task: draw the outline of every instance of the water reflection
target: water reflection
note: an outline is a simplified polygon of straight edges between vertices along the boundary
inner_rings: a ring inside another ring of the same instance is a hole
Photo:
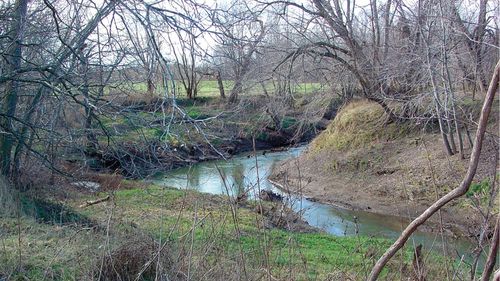
[[[257,156],[257,162],[253,155],[242,155],[226,161],[214,161],[195,164],[190,167],[183,168],[172,171],[161,177],[157,182],[166,186],[191,189],[214,194],[225,194],[235,197],[247,192],[249,198],[256,198],[259,189],[271,189],[280,193],[267,179],[274,165],[283,160],[298,156],[305,147],[298,147],[284,152],[272,153]],[[297,212],[301,213],[303,217],[309,224],[323,229],[329,233],[337,236],[360,235],[393,239],[398,237],[407,222],[399,217],[382,215],[361,211],[353,211],[311,201],[299,196],[287,195],[287,203]],[[437,234],[423,233],[419,232],[413,235],[411,243],[422,243],[428,249],[437,247],[441,239]],[[459,253],[470,253],[471,244],[464,240],[454,240],[450,238],[446,238]]]

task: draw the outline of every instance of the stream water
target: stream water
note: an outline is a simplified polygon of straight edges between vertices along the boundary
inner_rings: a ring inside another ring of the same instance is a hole
[[[222,160],[203,162],[168,172],[155,180],[156,183],[181,189],[192,189],[211,194],[223,194],[234,196],[246,191],[252,199],[256,197],[259,189],[269,189],[284,195],[282,191],[273,186],[267,179],[273,168],[278,162],[298,156],[306,147],[302,146],[283,151],[263,154],[258,152],[257,159],[250,154],[243,154],[226,161]],[[393,240],[400,234],[407,221],[399,217],[383,215],[362,211],[354,211],[312,201],[297,195],[286,195],[287,202],[296,212],[300,212],[305,220],[311,225],[318,227],[333,235],[339,236],[356,235],[356,234],[374,237],[381,237]],[[440,235],[432,233],[416,232],[408,243],[422,244],[425,250],[433,249],[437,251],[442,251],[443,241]],[[459,259],[470,260],[469,255],[472,251],[472,245],[469,241],[445,237],[445,244],[450,252]]]

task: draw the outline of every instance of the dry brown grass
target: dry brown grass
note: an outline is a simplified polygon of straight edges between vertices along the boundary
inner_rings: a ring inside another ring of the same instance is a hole
[[[338,114],[324,132],[322,133],[313,141],[311,146],[313,151],[326,150],[342,150],[362,147],[376,142],[393,140],[405,135],[408,133],[409,129],[406,124],[398,123],[387,123],[387,117],[383,109],[376,103],[365,100],[356,100],[351,102],[339,110]]]
[[[149,237],[142,237],[138,236],[126,241],[121,245],[115,249],[103,255],[102,259],[98,261],[95,267],[97,271],[94,274],[95,280],[115,280],[130,281],[135,280],[140,276],[139,280],[157,280],[156,278],[163,275],[171,266],[171,259],[165,254],[166,250],[162,251],[161,255],[157,256],[159,245]]]

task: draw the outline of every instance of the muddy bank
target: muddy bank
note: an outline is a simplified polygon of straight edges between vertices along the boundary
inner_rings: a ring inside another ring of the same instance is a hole
[[[263,96],[250,96],[241,100],[237,106],[227,104],[216,99],[176,100],[180,108],[166,107],[157,108],[154,103],[135,106],[124,111],[118,111],[104,120],[103,132],[96,132],[97,143],[87,147],[76,147],[68,151],[64,161],[77,166],[85,166],[97,172],[117,172],[129,178],[143,178],[159,172],[163,172],[204,161],[228,158],[241,153],[254,150],[271,150],[310,141],[325,128],[329,121],[335,114],[338,104],[333,102],[327,108],[321,103],[309,99],[301,100],[300,104],[281,104],[281,100]],[[318,112],[316,116],[311,116],[310,112]],[[324,99],[331,100],[331,96]]]
[[[257,150],[262,153],[285,150],[288,147],[311,141],[320,131],[323,127],[315,124],[314,129],[304,131],[297,135],[293,135],[294,131],[290,130],[275,131],[270,129],[265,129],[258,138],[245,137],[233,138],[228,139],[220,143],[208,142],[195,142],[188,144],[182,144],[176,147],[166,145],[160,141],[139,144],[135,143],[123,143],[118,146],[110,146],[91,155],[93,159],[91,168],[100,172],[119,171],[119,173],[129,178],[144,178],[148,176],[159,172],[163,172],[201,162],[222,159],[229,159],[236,155],[246,152]]]
[[[427,135],[417,139],[406,139],[388,142],[366,149],[359,149],[346,152],[331,151],[327,152],[306,151],[298,158],[285,161],[275,166],[270,179],[278,184],[283,189],[302,195],[310,200],[354,210],[361,210],[386,215],[413,218],[421,213],[437,199],[458,185],[469,161],[459,159],[458,155],[450,157],[443,152],[437,135]],[[482,220],[480,213],[473,207],[470,199],[465,196],[443,208],[441,215],[446,234],[468,237],[477,236]],[[489,141],[481,156],[481,164],[475,179],[480,181],[495,173],[494,156],[497,150],[493,141]],[[425,227],[424,231],[439,231],[440,216],[436,214]]]

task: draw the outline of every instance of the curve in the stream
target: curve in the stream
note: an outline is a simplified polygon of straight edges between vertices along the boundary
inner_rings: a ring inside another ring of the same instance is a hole
[[[222,160],[203,162],[171,171],[157,178],[155,182],[166,186],[184,189],[192,189],[202,192],[214,194],[223,194],[235,196],[243,192],[248,192],[250,198],[255,198],[259,189],[269,189],[284,194],[267,180],[274,165],[281,161],[297,156],[304,150],[305,146],[290,148],[286,151],[267,153],[257,152],[257,159],[251,154],[245,154],[237,156],[229,160]],[[407,222],[400,217],[381,215],[363,211],[354,211],[312,201],[298,195],[287,195],[287,201],[296,212],[300,212],[305,220],[311,225],[320,228],[333,235],[339,236],[354,235],[360,235],[393,239],[398,237]],[[439,234],[419,232],[414,234],[411,241],[417,244],[423,244],[424,248],[440,250],[442,246],[442,238]],[[468,253],[472,252],[472,246],[470,242],[449,237],[445,237],[447,247],[451,247],[453,253],[463,254],[465,259],[469,261]],[[225,177],[225,184],[222,179],[221,174]]]

